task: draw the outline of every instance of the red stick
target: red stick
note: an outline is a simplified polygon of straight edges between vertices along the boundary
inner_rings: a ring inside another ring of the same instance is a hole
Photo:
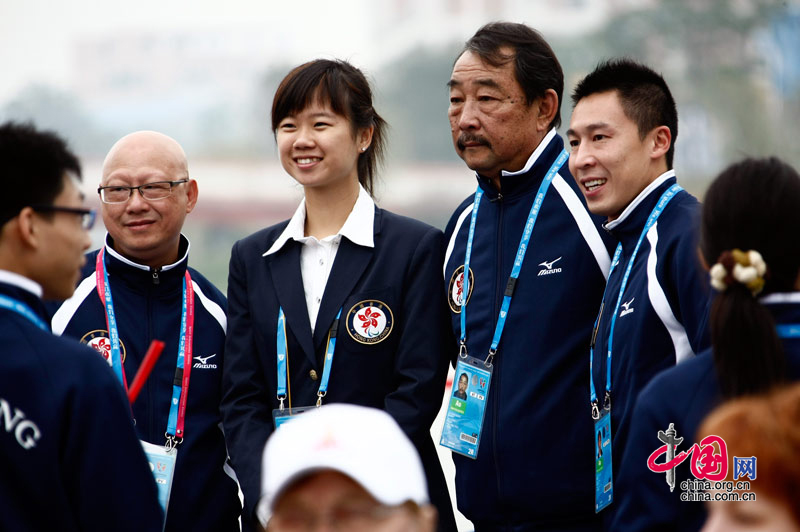
[[[133,404],[137,398],[142,387],[152,370],[156,362],[160,356],[164,348],[164,342],[157,340],[153,340],[150,345],[142,363],[134,378],[133,382],[128,391],[129,402]]]

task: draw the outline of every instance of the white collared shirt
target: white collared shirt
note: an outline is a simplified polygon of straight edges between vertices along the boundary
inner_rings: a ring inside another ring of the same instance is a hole
[[[306,205],[303,199],[284,230],[275,242],[263,255],[267,256],[280,250],[287,241],[291,239],[299,242],[303,245],[301,251],[301,271],[306,302],[313,335],[316,320],[325,289],[342,237],[346,237],[353,243],[370,248],[374,247],[373,233],[374,213],[375,203],[363,187],[359,184],[359,194],[355,204],[344,224],[336,234],[327,236],[320,240],[312,236],[305,236],[304,226],[306,215]]]

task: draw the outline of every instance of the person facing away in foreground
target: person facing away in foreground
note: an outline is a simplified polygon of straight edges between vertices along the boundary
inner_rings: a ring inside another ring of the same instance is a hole
[[[257,510],[267,532],[301,532],[326,528],[359,532],[433,532],[436,528],[436,510],[429,502],[424,471],[415,447],[390,415],[379,409],[347,404],[332,404],[323,406],[282,426],[269,438],[263,454],[262,496]]]
[[[747,491],[751,500],[725,501],[712,501],[708,503],[708,516],[702,532],[800,532],[800,462],[796,458],[800,452],[800,385],[794,384],[765,395],[751,395],[732,400],[716,408],[701,424],[698,435],[717,434],[727,445],[728,467],[726,481],[736,480],[735,457],[747,457],[753,460],[752,472],[741,480],[748,479],[750,490],[736,490],[742,496]]]
[[[476,176],[477,193],[464,200],[453,214],[444,233],[447,245],[443,271],[451,317],[451,331],[461,342],[448,351],[455,361],[459,352],[479,359],[481,368],[494,368],[490,380],[459,364],[456,375],[469,370],[469,399],[448,406],[448,416],[470,423],[469,411],[484,411],[482,426],[455,430],[445,443],[455,452],[457,507],[479,530],[597,530],[600,525],[593,507],[594,436],[585,394],[589,376],[585,355],[610,260],[598,217],[591,216],[567,166],[563,140],[558,134],[564,74],[552,49],[539,33],[524,24],[500,22],[483,26],[466,43],[454,64],[449,82],[450,96],[449,117],[454,149]],[[521,261],[516,260],[520,250],[526,250]],[[552,445],[555,434],[561,443]]]
[[[667,484],[663,474],[654,473],[647,465],[650,454],[663,444],[657,434],[672,426],[676,437],[684,439],[676,454],[687,449],[711,433],[697,432],[702,419],[722,400],[764,392],[779,384],[800,379],[800,341],[793,326],[800,322],[800,247],[795,234],[800,222],[800,176],[794,168],[773,157],[764,159],[745,159],[726,168],[709,186],[703,204],[700,251],[706,265],[710,265],[711,282],[716,292],[709,320],[712,346],[694,358],[661,373],[639,394],[631,424],[631,435],[619,475],[620,506],[614,525],[614,529],[634,531],[669,530],[698,531],[702,526],[706,515],[701,501],[681,501],[681,482],[697,479],[687,460],[676,467],[673,483]],[[696,433],[699,439],[690,441]]]
[[[223,410],[227,441],[245,499],[245,519],[252,520],[260,492],[261,451],[269,435],[282,422],[297,413],[297,408],[344,402],[384,409],[398,422],[418,450],[426,472],[431,500],[438,510],[440,530],[455,530],[455,521],[441,465],[429,431],[441,404],[447,369],[445,300],[432,297],[442,293],[442,280],[435,265],[441,263],[442,232],[420,222],[378,208],[371,196],[385,142],[385,123],[373,107],[370,87],[362,72],[345,61],[315,60],[294,68],[279,85],[272,105],[272,125],[282,166],[303,189],[304,197],[292,218],[244,238],[232,247],[228,288],[230,329],[227,340]]]
[[[0,202],[0,421],[0,521],[4,530],[25,531],[161,531],[164,517],[157,496],[156,485],[134,430],[129,403],[110,368],[93,351],[71,339],[59,338],[51,333],[43,300],[64,300],[72,295],[90,240],[88,232],[95,220],[95,212],[85,208],[79,185],[81,170],[78,160],[56,134],[35,129],[32,125],[7,123],[0,126],[0,160],[3,166],[3,192]]]
[[[159,132],[141,131],[128,134],[114,144],[104,162],[98,191],[106,233],[103,247],[88,254],[75,295],[60,306],[52,318],[53,332],[73,337],[94,348],[114,370],[120,386],[127,388],[139,368],[152,340],[162,340],[166,345],[132,409],[139,438],[151,444],[175,449],[177,454],[167,510],[166,531],[238,531],[241,507],[236,478],[228,464],[220,411],[226,323],[224,295],[198,271],[188,266],[190,243],[181,232],[186,216],[193,210],[198,198],[198,183],[190,177],[184,149],[173,139]]]

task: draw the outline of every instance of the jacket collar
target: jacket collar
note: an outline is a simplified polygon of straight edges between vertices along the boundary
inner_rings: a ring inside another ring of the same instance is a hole
[[[323,240],[331,239],[342,236],[347,238],[357,245],[374,248],[373,229],[375,214],[375,203],[363,187],[359,183],[359,193],[355,205],[337,234],[326,238]],[[305,199],[303,199],[283,231],[273,244],[262,256],[268,256],[280,250],[290,239],[303,243],[313,238],[305,236],[304,228],[306,213]]]
[[[121,255],[112,248],[113,240],[107,232],[105,240],[106,265],[110,276],[115,275],[121,277],[132,285],[140,290],[149,285],[160,285],[165,289],[180,287],[187,268],[190,243],[184,235],[180,234],[179,253],[180,258],[174,263],[155,268],[135,262]]]
[[[501,196],[506,199],[513,199],[524,195],[539,185],[552,164],[564,148],[563,139],[557,134],[555,129],[551,129],[535,149],[521,170],[512,172],[505,170],[501,171],[501,188],[499,192],[489,178],[476,173],[476,177],[480,186],[489,200],[494,201]]]
[[[658,177],[636,196],[617,219],[607,222],[603,226],[615,239],[621,242],[624,246],[630,242],[634,243],[638,240],[652,210],[663,192],[676,183],[675,170],[669,170]]]
[[[772,293],[758,299],[771,313],[776,324],[800,324],[800,292]]]
[[[32,280],[17,273],[6,270],[0,270],[0,282],[23,289],[32,294],[37,298],[41,298],[43,294],[43,290],[40,284]]]
[[[13,298],[25,304],[39,317],[49,326],[50,321],[41,298],[42,292],[41,286],[37,283],[27,278],[16,273],[5,270],[0,270],[0,293]]]

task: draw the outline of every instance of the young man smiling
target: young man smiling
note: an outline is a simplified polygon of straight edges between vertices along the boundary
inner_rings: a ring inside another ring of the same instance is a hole
[[[662,77],[647,67],[629,60],[616,60],[603,63],[577,85],[572,96],[575,106],[567,134],[571,150],[569,167],[585,198],[590,211],[609,218],[603,226],[618,242],[597,322],[591,349],[592,387],[584,392],[593,404],[592,416],[596,419],[610,410],[613,473],[616,477],[627,438],[629,421],[637,394],[656,373],[689,357],[708,345],[706,326],[709,299],[706,278],[696,257],[699,204],[697,200],[678,186],[672,166],[677,126],[677,110],[669,89]]]

